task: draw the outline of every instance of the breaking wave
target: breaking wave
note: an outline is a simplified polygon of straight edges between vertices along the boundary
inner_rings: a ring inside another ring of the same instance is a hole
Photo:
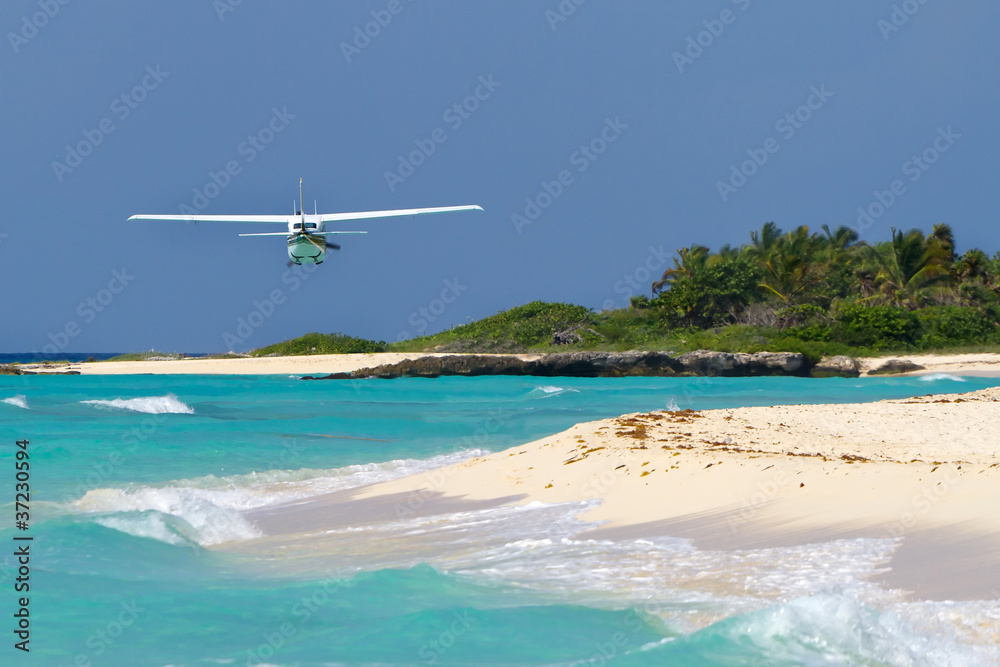
[[[934,373],[922,376],[919,379],[926,382],[942,380],[949,380],[959,382],[967,382],[965,378],[946,373]]]
[[[0,402],[15,406],[21,408],[25,409],[29,409],[26,399],[25,395],[17,395],[13,397],[0,400]]]
[[[183,414],[194,414],[194,409],[182,402],[173,393],[163,396],[140,397],[131,399],[95,400],[85,400],[80,403],[92,405],[100,409],[111,410],[122,410],[150,414],[168,414],[172,413]]]
[[[544,396],[549,396],[567,393],[579,393],[578,389],[571,388],[567,388],[551,385],[543,385],[541,386],[537,386],[531,390],[530,394],[541,394]]]
[[[213,475],[187,480],[177,480],[160,485],[94,489],[70,504],[71,511],[101,515],[95,522],[134,535],[174,543],[177,533],[203,546],[258,537],[262,534],[241,513],[246,510],[308,498],[336,491],[394,479],[448,465],[486,454],[486,450],[466,450],[425,460],[406,459],[328,469],[274,470],[222,477]]]

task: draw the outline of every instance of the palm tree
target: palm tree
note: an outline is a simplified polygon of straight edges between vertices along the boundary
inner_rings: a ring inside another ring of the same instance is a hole
[[[964,282],[975,282],[977,281],[988,282],[990,277],[990,265],[989,259],[985,252],[977,248],[972,248],[964,253],[957,263],[956,268],[958,277]]]
[[[668,269],[664,272],[660,280],[652,284],[651,289],[653,297],[659,292],[663,291],[676,282],[684,279],[693,280],[704,270],[710,257],[710,251],[708,247],[695,245],[689,248],[682,248],[677,251],[680,261],[677,257],[673,258],[674,268]]]
[[[892,228],[892,241],[873,248],[875,260],[879,267],[875,280],[875,286],[885,300],[900,304],[915,305],[914,295],[915,291],[936,281],[948,274],[948,252],[939,237],[926,239],[920,230],[914,229],[904,233]]]
[[[749,249],[751,253],[757,257],[764,257],[771,249],[782,234],[782,230],[773,222],[765,222],[760,231],[750,233],[752,245]]]
[[[743,254],[746,248],[744,245],[739,248],[734,248],[729,244],[725,244],[720,248],[718,252],[712,255],[709,259],[709,264],[713,264],[717,261],[728,261],[737,259]]]
[[[855,268],[857,263],[858,233],[850,227],[845,225],[838,226],[835,231],[826,224],[822,225],[823,235],[817,238],[817,249],[815,255],[815,260],[819,266],[817,271],[822,272],[824,284],[818,293],[826,297],[844,297],[857,292],[860,288]]]
[[[955,242],[953,230],[947,223],[938,223],[933,226],[931,234],[927,238],[928,243],[937,243],[947,254],[946,262],[950,265],[955,259]]]
[[[819,279],[816,270],[815,254],[820,244],[817,235],[810,235],[808,226],[799,226],[795,230],[777,238],[773,241],[767,254],[763,259],[762,265],[769,275],[759,284],[786,302],[791,302],[807,292]]]
[[[845,251],[856,244],[859,238],[858,233],[849,226],[841,225],[832,233],[828,225],[825,224],[820,227],[824,231],[825,237],[823,241],[826,249],[831,249],[839,251]]]

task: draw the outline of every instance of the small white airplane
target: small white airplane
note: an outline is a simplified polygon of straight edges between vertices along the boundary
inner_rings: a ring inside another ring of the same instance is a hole
[[[322,264],[327,249],[339,250],[340,246],[326,240],[327,235],[350,234],[365,234],[365,231],[324,231],[324,223],[387,217],[395,217],[472,210],[484,210],[476,205],[328,214],[304,214],[302,203],[302,180],[300,177],[300,197],[297,211],[293,200],[293,215],[133,215],[127,220],[161,220],[178,221],[287,224],[287,232],[238,234],[242,237],[255,236],[286,236],[289,264]]]

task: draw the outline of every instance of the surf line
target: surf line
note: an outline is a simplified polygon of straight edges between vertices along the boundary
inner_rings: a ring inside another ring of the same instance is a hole
[[[392,440],[367,437],[363,437],[340,435],[312,434],[303,434],[307,437],[319,437],[335,439],[346,439],[381,442],[392,442]],[[289,438],[300,437],[291,434],[283,434],[283,437]]]

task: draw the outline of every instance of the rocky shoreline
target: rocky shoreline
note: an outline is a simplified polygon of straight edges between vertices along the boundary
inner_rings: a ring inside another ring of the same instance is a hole
[[[428,356],[341,373],[335,373],[321,377],[303,376],[306,380],[416,377],[431,378],[443,376],[493,376],[497,375],[550,377],[705,376],[734,377],[765,376],[832,376],[858,377],[859,372],[855,361],[845,357],[850,363],[813,365],[800,353],[779,352],[737,353],[694,351],[675,357],[668,353],[654,351],[592,352],[555,353],[529,359],[514,355],[460,355]]]
[[[0,366],[0,375],[81,375],[80,371],[74,370],[50,370],[44,366],[40,366],[45,370],[32,370],[40,367],[38,366],[21,367],[18,365],[9,364]]]
[[[582,351],[565,353],[481,354],[409,353],[401,352],[242,358],[238,359],[166,359],[158,360],[0,365],[0,375],[184,374],[255,375],[279,374],[300,376],[303,380],[459,376],[614,377],[645,376],[673,377],[696,376],[737,377],[770,376],[814,377],[847,377],[906,374],[924,371],[959,372],[1000,375],[1000,355],[994,354],[949,357],[877,358],[827,357],[815,364],[800,353],[781,352],[733,353],[699,350],[676,356],[673,352],[645,351],[612,352]]]

